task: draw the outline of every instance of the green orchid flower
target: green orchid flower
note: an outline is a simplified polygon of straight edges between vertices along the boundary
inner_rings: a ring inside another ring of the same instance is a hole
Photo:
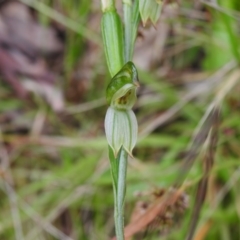
[[[132,62],[129,62],[123,66],[123,67],[112,79],[107,88],[106,97],[107,101],[110,106],[107,111],[105,119],[105,130],[108,143],[113,150],[115,157],[117,155],[121,147],[122,147],[127,151],[130,156],[132,156],[132,151],[136,143],[137,139],[138,126],[135,114],[131,109],[136,101],[136,91],[139,84],[136,67]]]

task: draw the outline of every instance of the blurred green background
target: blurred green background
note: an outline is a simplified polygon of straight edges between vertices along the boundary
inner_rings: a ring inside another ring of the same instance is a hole
[[[108,158],[107,143],[105,139],[103,123],[107,107],[104,96],[106,87],[110,79],[106,64],[102,46],[100,29],[101,11],[100,1],[94,0],[45,0],[37,1],[24,0],[20,1],[1,1],[0,6],[0,182],[0,240],[51,240],[55,239],[96,240],[107,240],[114,236],[113,197]],[[158,23],[154,26],[149,23],[144,27],[140,24],[133,60],[138,69],[141,86],[138,93],[138,102],[134,108],[139,124],[139,140],[133,153],[135,158],[129,160],[125,217],[126,224],[128,224],[136,206],[140,200],[149,204],[154,200],[154,190],[169,188],[176,178],[194,132],[206,110],[234,75],[236,79],[234,86],[227,94],[221,105],[221,120],[218,129],[219,135],[213,168],[210,177],[207,197],[202,209],[194,239],[199,240],[204,239],[235,240],[240,239],[240,171],[239,167],[240,149],[240,91],[238,63],[240,62],[239,42],[240,12],[240,2],[236,0],[206,1],[166,1]],[[157,220],[154,226],[147,227],[131,239],[169,239],[178,240],[185,239],[191,219],[197,183],[203,174],[201,152],[192,168],[186,169],[188,173],[184,185],[185,195],[188,199],[186,209],[181,213],[181,217],[170,217],[171,223]],[[121,15],[121,0],[116,2]]]

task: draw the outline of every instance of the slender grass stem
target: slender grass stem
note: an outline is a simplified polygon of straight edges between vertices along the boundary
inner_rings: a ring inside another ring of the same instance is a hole
[[[238,44],[238,40],[237,36],[234,32],[233,28],[232,19],[228,16],[226,14],[222,13],[221,15],[223,23],[225,24],[226,30],[228,34],[229,41],[232,52],[235,58],[239,65],[240,61],[240,56]]]

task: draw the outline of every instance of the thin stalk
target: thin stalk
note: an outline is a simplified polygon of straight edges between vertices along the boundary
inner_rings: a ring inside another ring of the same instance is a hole
[[[124,203],[126,188],[126,180],[127,166],[128,154],[122,147],[117,156],[115,159],[113,151],[109,145],[109,156],[111,167],[112,180],[113,184],[114,198],[114,214],[115,226],[116,236],[117,240],[124,240]]]
[[[124,50],[125,58],[125,63],[132,60],[133,56],[134,46],[136,38],[138,26],[140,19],[139,8],[138,1],[134,1],[134,5],[132,2],[132,0],[123,0],[124,23],[124,35],[125,52]]]
[[[118,233],[117,238],[119,240],[124,240],[124,205],[126,189],[126,179],[127,169],[128,155],[126,151],[122,148],[120,152],[120,156],[118,170],[118,180],[117,185],[116,200],[116,206],[115,219],[116,229],[118,229]]]
[[[124,39],[125,47],[124,51],[125,55],[125,63],[131,60],[133,51],[132,42],[133,27],[132,22],[132,1],[130,0],[124,0],[123,3],[124,21],[124,34],[125,32]]]

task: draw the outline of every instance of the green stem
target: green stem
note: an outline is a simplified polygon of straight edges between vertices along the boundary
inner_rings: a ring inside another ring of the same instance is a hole
[[[114,198],[114,214],[115,226],[116,236],[117,240],[124,240],[124,203],[126,187],[126,180],[127,166],[128,154],[122,147],[117,156],[115,159],[113,151],[109,145],[109,156],[111,167],[112,180],[113,184]]]
[[[123,0],[124,21],[124,35],[125,52],[124,50],[125,58],[125,63],[132,60],[133,57],[134,45],[136,38],[138,26],[140,20],[139,9],[138,1],[134,1],[134,4],[132,4],[132,0]]]
[[[116,229],[118,229],[117,234],[117,239],[120,240],[124,240],[124,204],[126,189],[126,179],[127,169],[128,155],[126,151],[122,148],[120,152],[120,156],[118,170],[118,180],[117,185],[116,200],[116,204],[115,221]]]
[[[125,51],[124,50],[125,56],[125,63],[131,60],[133,51],[132,46],[132,36],[133,32],[132,25],[132,4],[131,0],[124,0],[123,2],[124,20],[124,30],[125,36],[124,34]]]

